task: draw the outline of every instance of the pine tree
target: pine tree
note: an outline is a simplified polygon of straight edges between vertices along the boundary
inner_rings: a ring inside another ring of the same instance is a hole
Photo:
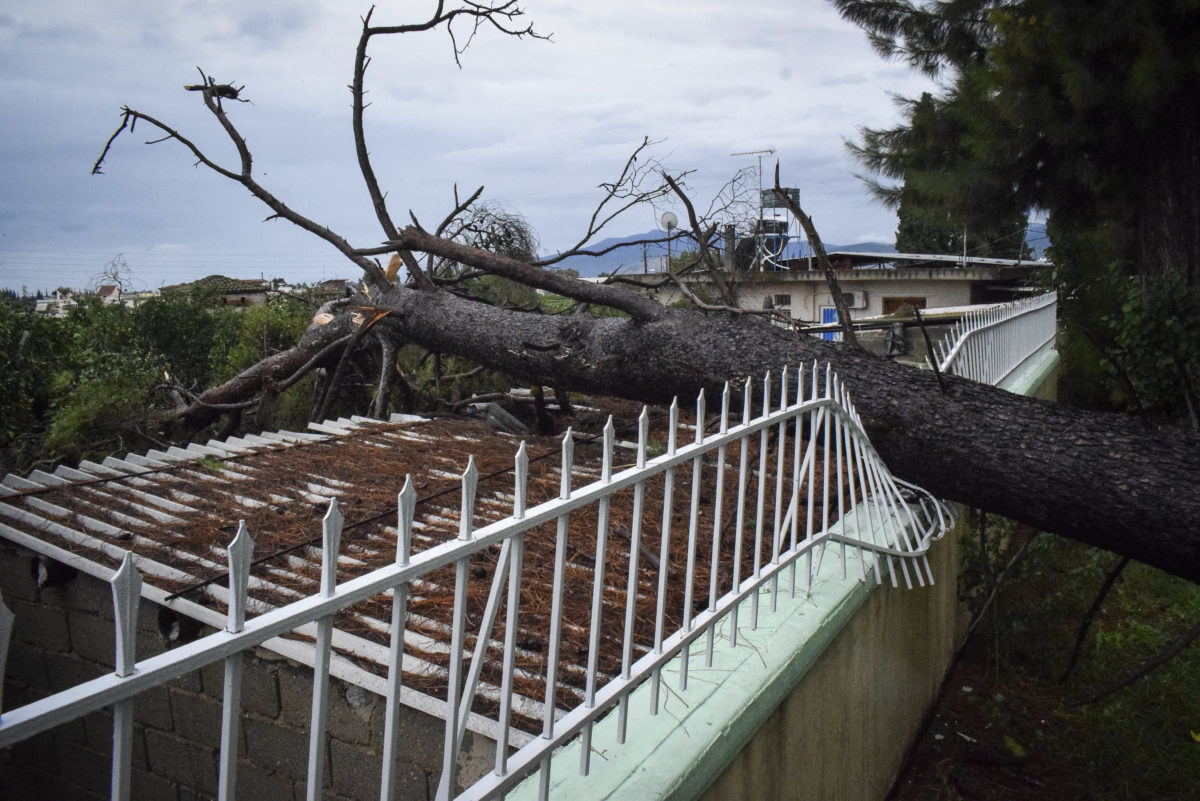
[[[1065,324],[1077,345],[1104,361],[1113,400],[1161,417],[1188,414],[1198,427],[1196,382],[1200,379],[1200,347],[1192,336],[1163,337],[1162,330],[1200,331],[1200,180],[1200,59],[1200,3],[1195,0],[968,0],[918,3],[889,0],[832,0],[845,17],[864,27],[878,51],[941,79],[943,88],[927,105],[911,100],[904,125],[886,132],[865,131],[857,152],[868,170],[914,187],[910,197],[921,210],[950,208],[962,218],[1004,217],[1035,208],[1047,213],[1054,269],[1046,278],[1060,289]],[[946,153],[943,175],[956,177],[939,184],[903,145],[934,130]]]

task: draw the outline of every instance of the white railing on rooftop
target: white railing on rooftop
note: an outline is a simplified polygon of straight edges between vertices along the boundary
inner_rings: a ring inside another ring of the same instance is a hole
[[[323,563],[320,593],[246,620],[252,536],[243,523],[228,548],[230,584],[226,629],[140,662],[135,659],[135,624],[140,596],[139,558],[130,552],[112,578],[116,632],[115,672],[5,713],[0,720],[0,748],[100,709],[113,708],[112,799],[129,798],[134,697],[208,663],[225,662],[218,797],[235,799],[243,653],[306,624],[316,624],[307,797],[322,797],[327,702],[335,614],[369,598],[391,594],[390,652],[380,799],[395,797],[405,625],[410,587],[439,568],[453,567],[453,607],[446,674],[444,752],[438,798],[500,798],[528,775],[540,773],[541,798],[548,797],[552,753],[577,737],[582,740],[580,772],[588,773],[594,723],[605,714],[618,714],[617,740],[639,716],[657,715],[664,666],[676,659],[680,688],[687,686],[689,661],[711,662],[713,650],[738,641],[738,615],[746,611],[753,629],[762,603],[774,609],[779,593],[802,594],[819,568],[826,548],[857,549],[860,580],[888,575],[892,586],[933,583],[925,552],[953,523],[950,509],[921,490],[892,476],[871,446],[845,389],[831,371],[814,366],[742,386],[739,423],[728,384],[712,422],[701,393],[692,426],[685,426],[674,403],[654,456],[646,410],[639,419],[632,466],[614,466],[615,434],[611,418],[602,435],[601,478],[575,488],[574,440],[569,431],[562,441],[560,494],[530,507],[526,491],[528,460],[523,442],[515,455],[512,515],[477,529],[474,524],[478,472],[472,459],[462,477],[458,538],[411,554],[415,492],[410,477],[398,494],[395,563],[338,584],[337,565],[343,519],[335,499],[323,521]],[[535,660],[516,642],[522,614],[522,577],[526,538],[543,535],[553,539],[554,567],[548,641]],[[589,620],[563,619],[571,517],[594,511],[596,520]],[[477,696],[487,700],[498,731],[495,768],[456,796],[459,751]],[[467,594],[473,555],[497,554],[479,631],[467,631]],[[562,646],[566,625],[587,630],[587,662],[574,693],[560,693],[569,678]],[[541,681],[540,719],[530,720],[529,705],[514,709],[516,679]],[[500,692],[480,690],[484,649],[502,648]],[[632,502],[631,527],[621,531],[610,524],[610,505],[618,495]],[[601,666],[602,640],[620,644],[619,666]],[[629,695],[649,681],[649,708],[632,708]],[[643,520],[650,491],[663,500],[660,519]],[[0,665],[12,618],[0,602]],[[510,754],[510,738],[521,725],[532,737]],[[652,618],[652,634],[638,631],[639,612]],[[607,576],[609,565],[627,566],[625,576]],[[688,526],[675,528],[675,511]],[[564,708],[563,695],[576,699]]]
[[[935,342],[931,358],[941,371],[991,385],[1000,385],[1005,379],[1014,374],[1031,358],[1054,341],[1057,329],[1057,294],[1050,293],[984,308],[966,313],[940,344]]]

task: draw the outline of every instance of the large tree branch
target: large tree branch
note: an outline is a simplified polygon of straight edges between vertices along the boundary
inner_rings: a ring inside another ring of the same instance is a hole
[[[146,142],[150,144],[173,139],[177,140],[193,153],[197,161],[218,174],[240,184],[274,212],[268,219],[283,218],[334,246],[340,253],[359,267],[369,279],[377,283],[385,283],[382,271],[378,265],[352,247],[348,241],[328,228],[295,211],[257,182],[251,174],[252,159],[246,143],[221,106],[218,92],[219,86],[206,76],[205,88],[201,92],[206,107],[218,120],[238,151],[240,162],[239,172],[221,166],[208,157],[197,145],[170,126],[140,111],[124,107],[121,125],[109,139],[92,169],[93,174],[101,174],[102,166],[116,139],[127,129],[132,133],[138,120],[142,120],[163,132],[163,138]]]
[[[584,282],[487,251],[466,246],[454,241],[436,237],[414,226],[405,228],[393,245],[434,255],[476,268],[490,274],[510,279],[528,286],[572,298],[579,301],[612,307],[626,312],[636,320],[647,321],[661,318],[666,310],[654,300],[630,291],[611,286]]]
[[[549,266],[573,255],[597,255],[607,251],[589,251],[585,249],[588,242],[592,241],[609,223],[630,209],[656,200],[670,193],[670,187],[666,182],[646,184],[658,174],[667,175],[666,171],[658,160],[648,155],[649,149],[657,143],[646,137],[629,157],[616,180],[600,185],[604,195],[591,214],[585,232],[573,246],[551,257],[536,262],[537,266]],[[675,175],[675,180],[682,180],[688,173]]]
[[[830,363],[851,394],[872,442],[895,474],[943,496],[1135,558],[1192,580],[1200,580],[1200,532],[1192,523],[1200,517],[1200,436],[1173,429],[1141,429],[1122,415],[1088,412],[1022,396],[950,376],[943,395],[932,373],[900,365],[745,317],[729,318],[673,309],[653,321],[533,315],[482,306],[445,293],[429,294],[396,287],[380,300],[406,339],[438,352],[453,353],[536,383],[652,401],[694,397],[697,390],[720,391],[716,378],[736,381],[789,365]]]
[[[807,235],[810,245],[816,253],[836,310],[845,343],[854,348],[861,348],[851,321],[851,316],[835,273],[818,232],[812,220],[788,194],[780,186],[778,162],[775,168],[773,192],[787,207],[800,223]]]
[[[263,359],[226,381],[192,397],[191,402],[171,416],[185,419],[193,427],[203,427],[225,412],[254,404],[267,386],[274,384],[275,391],[281,392],[289,388],[310,372],[328,361],[344,349],[356,330],[351,314],[342,313],[332,316],[332,311],[345,304],[345,300],[324,304],[305,333],[294,347]]]

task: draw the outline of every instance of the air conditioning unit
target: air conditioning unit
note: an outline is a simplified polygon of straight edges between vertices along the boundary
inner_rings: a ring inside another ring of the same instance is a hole
[[[843,292],[843,299],[848,308],[853,309],[865,309],[868,305],[868,299],[867,292],[863,291],[856,291],[852,292]]]

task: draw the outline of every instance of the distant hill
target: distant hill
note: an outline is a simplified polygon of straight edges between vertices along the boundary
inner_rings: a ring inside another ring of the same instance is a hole
[[[643,255],[647,260],[668,255],[664,244],[651,244],[644,246],[637,244],[619,247],[604,255],[592,257],[580,255],[570,257],[554,265],[553,269],[569,268],[578,271],[582,277],[593,277],[610,274],[618,269],[623,273],[640,273],[643,269]],[[589,248],[593,251],[600,251],[615,245],[666,236],[664,231],[652,230],[643,233],[622,237],[613,237],[598,241]],[[891,244],[868,242],[849,245],[826,244],[827,251],[848,250],[863,252],[890,252],[894,250]],[[807,241],[790,242],[784,254],[788,257],[799,257],[807,255]],[[672,254],[679,254],[677,246],[673,244]],[[544,258],[554,254],[544,254]]]
[[[617,248],[603,255],[592,257],[579,255],[570,257],[554,265],[553,269],[569,268],[577,271],[583,277],[594,277],[610,274],[618,270],[622,273],[640,273],[643,269],[644,259],[655,260],[668,254],[664,244],[632,245]],[[890,253],[895,251],[894,243],[868,242],[849,244],[824,243],[828,252],[842,251],[873,253]],[[647,232],[621,237],[613,237],[598,241],[589,250],[598,251],[617,245],[666,236],[662,230],[652,230]],[[1028,228],[1026,240],[1033,252],[1033,258],[1041,258],[1049,243],[1043,223],[1031,223]],[[789,242],[784,255],[790,259],[808,256],[808,242],[802,240]],[[673,254],[680,252],[673,244]],[[554,254],[544,254],[544,258]]]

